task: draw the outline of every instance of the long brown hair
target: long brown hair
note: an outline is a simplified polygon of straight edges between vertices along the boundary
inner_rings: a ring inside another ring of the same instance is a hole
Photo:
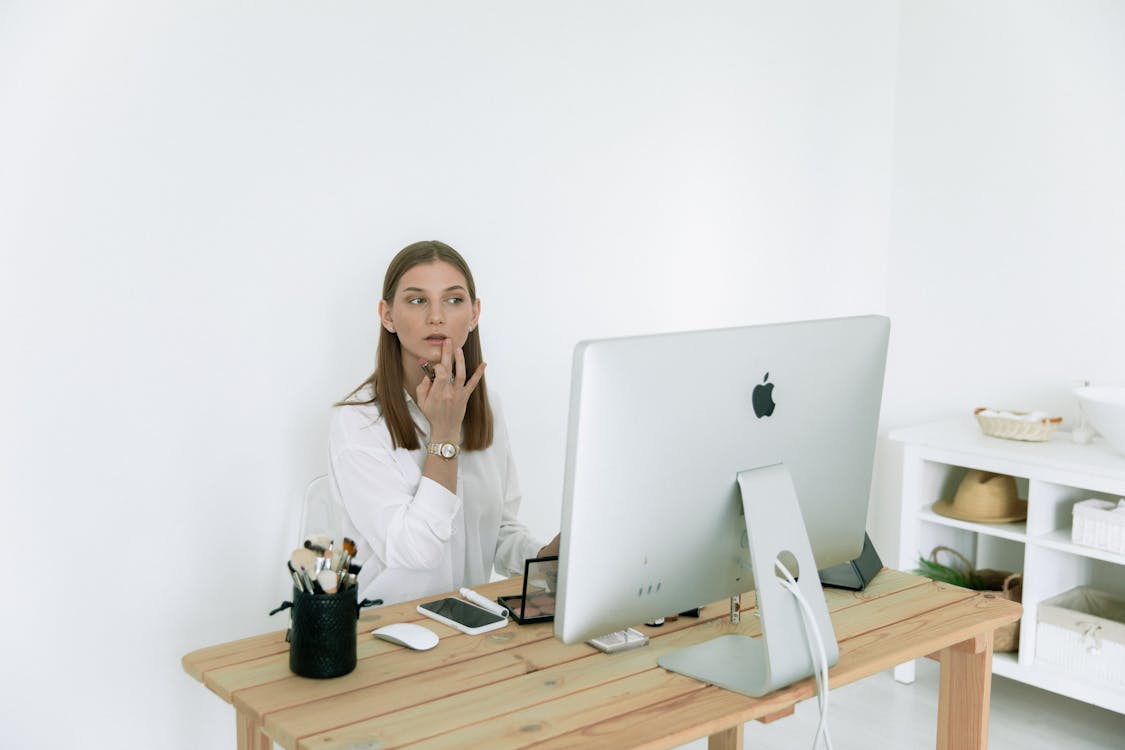
[[[388,427],[394,447],[415,450],[421,447],[420,431],[411,417],[404,392],[402,350],[397,335],[380,325],[375,372],[335,406],[377,404]],[[461,272],[465,278],[471,303],[476,301],[475,283],[467,263],[459,253],[447,244],[432,240],[416,242],[405,247],[390,262],[384,279],[382,298],[387,304],[391,304],[402,276],[414,266],[440,261],[446,262]],[[468,399],[463,426],[463,451],[480,450],[491,445],[493,438],[493,419],[483,376]],[[478,324],[469,334],[463,349],[467,375],[474,373],[483,359]],[[370,384],[373,396],[367,400],[356,400],[356,395]]]

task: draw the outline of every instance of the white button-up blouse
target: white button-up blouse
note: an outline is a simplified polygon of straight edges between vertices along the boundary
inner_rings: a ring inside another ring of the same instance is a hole
[[[490,581],[492,568],[501,575],[522,574],[524,561],[535,556],[542,546],[517,519],[521,496],[506,427],[496,396],[489,394],[494,418],[493,445],[481,451],[462,451],[458,457],[457,494],[421,474],[427,453],[424,447],[413,451],[392,447],[390,434],[377,405],[341,406],[334,409],[329,436],[331,486],[345,511],[344,533],[357,543],[356,562],[363,565],[358,577],[359,598],[381,598],[388,604],[452,591],[463,586],[474,586]],[[429,434],[428,422],[415,402],[407,395],[408,408],[424,437]],[[356,394],[359,399],[370,398],[369,389]]]

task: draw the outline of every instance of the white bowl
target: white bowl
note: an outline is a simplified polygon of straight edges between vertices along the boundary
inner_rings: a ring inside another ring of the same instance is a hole
[[[1074,393],[1079,400],[1092,426],[1120,453],[1125,455],[1125,387],[1101,386],[1089,386],[1076,389]]]

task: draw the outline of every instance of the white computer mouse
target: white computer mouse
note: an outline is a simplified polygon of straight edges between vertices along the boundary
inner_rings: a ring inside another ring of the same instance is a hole
[[[416,650],[429,650],[438,644],[439,638],[435,633],[424,626],[412,623],[395,623],[378,628],[372,631],[372,636]]]

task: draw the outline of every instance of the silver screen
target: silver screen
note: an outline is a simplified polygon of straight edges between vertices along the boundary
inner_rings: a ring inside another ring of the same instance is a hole
[[[889,332],[889,320],[878,315],[581,342],[574,352],[564,489],[555,636],[570,644],[754,589],[737,478],[739,471],[783,463],[791,474],[818,569],[855,559],[862,550]]]

